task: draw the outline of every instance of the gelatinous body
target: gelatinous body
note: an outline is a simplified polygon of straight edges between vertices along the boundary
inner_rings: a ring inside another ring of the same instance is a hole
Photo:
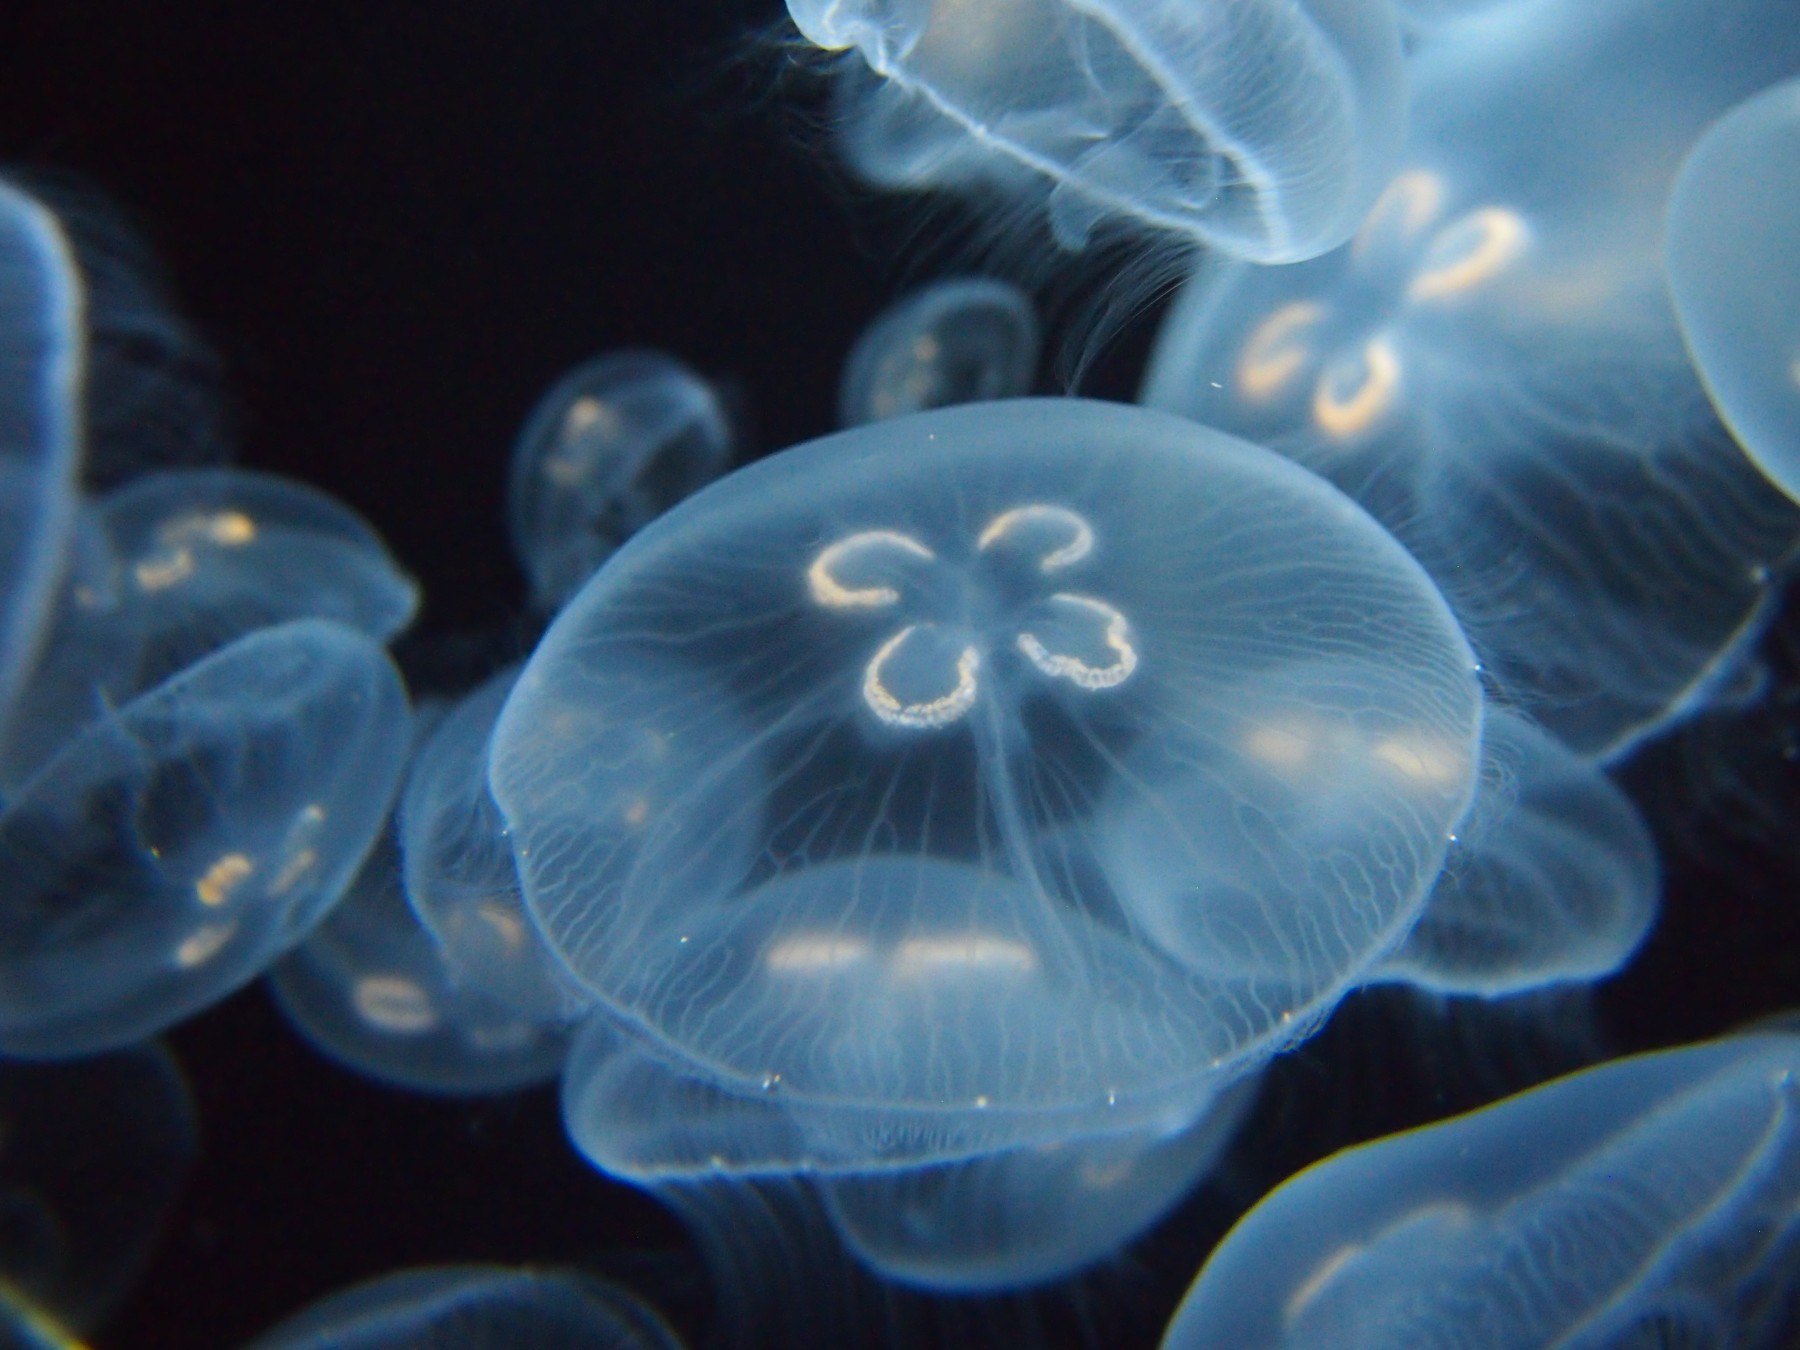
[[[1405,88],[1397,24],[1389,0],[1244,0],[1199,4],[1152,0],[936,0],[911,5],[885,0],[789,0],[789,13],[809,41],[828,50],[856,49],[872,76],[853,72],[846,83],[847,148],[857,169],[875,181],[902,187],[997,185],[1006,193],[1047,201],[1053,227],[1066,245],[1080,248],[1094,222],[1112,216],[1262,262],[1292,261],[1321,253],[1345,239],[1391,169],[1404,122]]]
[[[528,575],[534,604],[545,612],[557,610],[627,537],[722,472],[731,455],[731,431],[713,388],[680,362],[656,351],[624,351],[596,358],[563,377],[538,403],[514,449],[508,495],[508,513],[514,547]]]
[[[1774,589],[1800,538],[1800,512],[1763,482],[1715,417],[1682,347],[1662,268],[1663,207],[1685,152],[1714,117],[1753,90],[1800,67],[1800,32],[1781,0],[1664,5],[1654,0],[1532,0],[1496,8],[1435,35],[1411,59],[1412,125],[1402,164],[1353,239],[1332,255],[1290,268],[1203,267],[1169,317],[1144,393],[1147,402],[1265,444],[1328,475],[1398,534],[1443,588],[1490,675],[1516,704],[1584,755],[1614,756],[1708,698],[1764,624]]]
[[[1793,1035],[1754,1035],[1610,1063],[1548,1084],[1475,1113],[1340,1153],[1284,1184],[1241,1221],[1205,1266],[1169,1329],[1164,1350],[1378,1350],[1479,1345],[1490,1350],[1613,1350],[1617,1347],[1768,1345],[1800,1262],[1795,1238],[1800,1197],[1800,1126],[1796,1082],[1800,1050]]]
[[[939,407],[1025,395],[1030,389],[1039,349],[1039,326],[1029,297],[1007,283],[982,277],[939,281],[906,296],[877,318],[858,339],[847,362],[840,393],[840,423],[850,426]]]
[[[527,903],[568,967],[627,1024],[623,1046],[594,1052],[586,1073],[640,1082],[628,1106],[707,1093],[712,1119],[760,1117],[737,1142],[699,1117],[650,1123],[628,1148],[639,1172],[680,1171],[714,1155],[743,1168],[932,1161],[1072,1136],[1185,1123],[1218,1088],[1304,1032],[1414,920],[1472,790],[1481,703],[1472,658],[1437,594],[1409,557],[1346,498],[1276,456],[1174,419],[1115,405],[1052,399],[985,404],[878,423],[764,460],[687,502],[624,548],[555,623],[517,683],[493,734],[489,782],[509,827]]]
[[[1682,169],[1669,204],[1667,241],[1669,280],[1683,332],[1715,405],[1751,458],[1789,496],[1800,500],[1800,82],[1797,78],[1758,95],[1721,118],[1696,145]]]
[[[378,833],[401,772],[408,738],[406,694],[392,665],[372,640],[338,625],[312,620],[261,630],[226,647],[82,731],[20,789],[0,816],[0,863],[10,882],[0,900],[0,1051],[27,1056],[65,1057],[129,1043],[157,1032],[241,986],[302,937],[340,895]]]

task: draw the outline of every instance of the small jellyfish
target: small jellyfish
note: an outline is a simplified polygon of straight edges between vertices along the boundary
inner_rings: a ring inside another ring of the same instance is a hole
[[[633,1296],[614,1285],[573,1272],[477,1266],[443,1266],[400,1271],[324,1298],[254,1340],[246,1350],[537,1350],[679,1350],[679,1342],[659,1317]]]
[[[960,278],[936,282],[904,297],[879,316],[858,339],[846,364],[840,394],[840,423],[847,427],[932,408],[1024,395],[1030,391],[1039,349],[1039,328],[1030,299],[1014,286],[988,278]]]
[[[343,898],[314,931],[270,971],[270,989],[290,1022],[316,1049],[353,1070],[390,1085],[451,1096],[513,1091],[555,1077],[566,1055],[566,1033],[559,1020],[535,1020],[478,988],[456,984],[432,936],[423,930],[407,903],[392,829],[384,831]]]
[[[510,842],[487,785],[486,755],[493,724],[519,673],[516,666],[497,674],[453,706],[424,740],[408,774],[397,817],[406,897],[418,922],[429,935],[451,984],[544,1023],[571,1017],[589,1002],[542,940],[522,898]]]
[[[1470,814],[1463,822],[1419,923],[1377,972],[1376,979],[1401,981],[1444,994],[1507,995],[1555,983],[1600,979],[1623,967],[1655,922],[1660,878],[1654,843],[1634,805],[1601,771],[1516,713],[1490,708],[1484,725],[1482,781]]]
[[[52,612],[77,498],[75,482],[81,439],[80,398],[85,349],[82,288],[67,239],[53,214],[33,198],[0,179],[0,730],[36,657],[44,626]]]
[[[0,907],[0,1053],[55,1059],[110,1048],[154,1034],[240,987],[302,938],[338,899],[377,836],[405,763],[408,715],[405,688],[382,649],[362,634],[320,619],[264,629],[229,645],[84,729],[13,795],[0,815],[0,869],[10,880]]]
[[[1340,492],[1275,455],[1184,421],[1124,406],[1061,399],[999,401],[878,422],[765,459],[684,502],[617,553],[549,629],[502,710],[489,749],[489,785],[508,827],[526,903],[566,967],[634,1036],[615,1072],[713,1094],[716,1113],[764,1122],[692,1150],[701,1121],[644,1115],[629,1166],[640,1177],[713,1167],[844,1170],[940,1162],[1095,1133],[1122,1134],[1179,1119],[1309,1030],[1412,925],[1472,794],[1483,701],[1472,656],[1441,598],[1410,556]]]
[[[304,618],[332,620],[386,642],[412,621],[419,592],[372,529],[348,508],[315,489],[276,476],[240,470],[202,469],[143,475],[82,510],[71,562],[42,656],[20,696],[17,722],[0,758],[0,782],[17,783],[84,726],[208,654],[257,629]]]
[[[1669,5],[1657,0],[1519,0],[1436,33],[1410,60],[1414,100],[1402,163],[1349,243],[1328,256],[1279,270],[1203,264],[1164,324],[1143,401],[1269,446],[1330,478],[1397,534],[1440,585],[1499,691],[1584,756],[1612,759],[1713,697],[1762,630],[1800,538],[1800,510],[1765,483],[1714,415],[1684,350],[1663,273],[1663,208],[1686,150],[1720,111],[1800,63],[1800,31],[1782,0]]]
[[[719,475],[732,455],[732,433],[718,396],[707,383],[674,358],[654,351],[622,351],[598,357],[565,376],[540,400],[514,446],[506,506],[513,546],[530,582],[533,605],[545,613],[559,609],[615,549],[654,518]]]
[[[1341,1152],[1286,1182],[1245,1217],[1209,1259],[1166,1332],[1164,1350],[1384,1350],[1400,1346],[1479,1345],[1485,1350],[1605,1350],[1657,1346],[1771,1346],[1800,1264],[1800,1124],[1796,1083],[1800,1044],[1792,1034],[1755,1034],[1611,1063],[1564,1078],[1462,1117]]]
[[[1800,78],[1761,93],[1723,116],[1694,147],[1677,179],[1668,209],[1667,242],[1669,280],[1682,330],[1713,402],[1750,457],[1789,497],[1800,500]]]
[[[1005,194],[1046,202],[1052,227],[1066,247],[1081,248],[1097,222],[1112,217],[1264,263],[1313,257],[1345,240],[1389,173],[1404,127],[1406,92],[1398,26],[1389,0],[1237,0],[1228,4],[1177,5],[1148,0],[991,0],[986,1],[788,0],[789,15],[809,42],[830,51],[856,50],[862,60],[844,76],[846,147],[860,173],[897,187],[997,185]]]

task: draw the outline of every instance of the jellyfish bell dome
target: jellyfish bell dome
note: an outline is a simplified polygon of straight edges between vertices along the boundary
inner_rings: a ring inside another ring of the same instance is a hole
[[[847,141],[859,170],[897,187],[966,186],[979,180],[1015,193],[1036,184],[1061,242],[1079,248],[1097,221],[1117,216],[1261,262],[1289,262],[1322,253],[1346,238],[1391,169],[1403,129],[1406,100],[1398,23],[1389,0],[1302,0],[1298,3],[1181,4],[1158,0],[789,0],[789,14],[808,41],[829,51],[855,49],[877,80],[852,77]]]
[[[920,1163],[1171,1118],[1307,1031],[1413,924],[1471,796],[1483,708],[1474,659],[1440,596],[1413,560],[1359,508],[1320,479],[1258,448],[1172,417],[1124,406],[1062,399],[999,401],[884,421],[795,448],[722,480],[648,527],[609,562],[553,623],[501,712],[490,747],[489,786],[508,827],[526,903],[561,960],[616,1020],[630,1070],[785,1119],[770,1165]],[[658,1144],[638,1141],[648,1171]]]

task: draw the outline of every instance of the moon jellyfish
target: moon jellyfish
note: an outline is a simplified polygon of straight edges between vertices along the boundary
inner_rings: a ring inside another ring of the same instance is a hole
[[[1800,535],[1800,512],[1764,482],[1716,419],[1682,346],[1661,265],[1663,208],[1685,152],[1717,113],[1800,63],[1800,31],[1781,0],[1667,4],[1659,0],[1520,0],[1435,34],[1411,59],[1412,125],[1403,164],[1345,248],[1291,268],[1202,267],[1164,325],[1144,401],[1260,442],[1329,476],[1395,532],[1439,583],[1505,698],[1586,756],[1611,758],[1712,696],[1761,629]]]
[[[1038,324],[1030,298],[1010,284],[986,278],[959,278],[933,283],[902,298],[879,316],[858,339],[846,363],[840,395],[840,423],[851,426],[933,408],[1024,395],[1030,391],[1040,344]]]
[[[1800,260],[1800,80],[1790,80],[1740,105],[1712,127],[1687,158],[1669,203],[1667,244],[1669,279],[1682,330],[1715,406],[1752,459],[1789,496],[1800,500]]]
[[[830,51],[856,50],[869,73],[847,74],[847,145],[857,169],[877,182],[909,188],[990,186],[1047,206],[1053,229],[1066,247],[1081,248],[1097,222],[1114,217],[1261,262],[1288,262],[1322,253],[1346,239],[1393,167],[1405,117],[1406,94],[1398,28],[1389,0],[1239,0],[1226,4],[1171,4],[1156,0],[924,0],[788,0],[789,15],[809,42]]]
[[[0,1328],[11,1318],[36,1329],[44,1344],[66,1344],[99,1324],[128,1289],[146,1261],[197,1152],[194,1108],[179,1067],[161,1046],[142,1046],[69,1064],[0,1063]],[[14,1344],[0,1331],[0,1344]]]
[[[0,870],[10,879],[0,906],[0,1053],[32,1057],[73,1056],[125,1044],[153,1034],[235,990],[299,940],[340,896],[379,832],[403,767],[409,718],[405,690],[384,651],[363,635],[327,621],[307,620],[259,631],[226,647],[84,729],[19,790],[0,815]]]
[[[248,1350],[410,1350],[427,1346],[444,1350],[679,1350],[679,1342],[657,1316],[627,1292],[612,1285],[571,1272],[511,1270],[499,1267],[448,1266],[400,1271],[322,1299],[252,1342]]]
[[[305,617],[334,620],[385,642],[409,624],[418,604],[417,586],[398,566],[377,534],[347,507],[308,486],[275,476],[238,470],[189,470],[148,474],[103,497],[80,521],[62,599],[41,659],[21,696],[19,717],[0,764],[12,783],[35,769],[79,729],[227,643],[258,629]]]
[[[551,626],[502,711],[490,746],[490,787],[510,831],[526,902],[564,963],[624,1025],[624,1048],[595,1069],[636,1081],[633,1174],[928,1164],[1097,1133],[1169,1129],[1312,1027],[1414,922],[1472,794],[1482,703],[1473,657],[1431,582],[1393,539],[1330,485],[1267,452],[1186,422],[1128,407],[1058,398],[979,404],[876,423],[765,459],[688,500],[618,552]],[[695,1114],[643,1111],[658,1093]]]
[[[1800,1045],[1792,1035],[1758,1034],[1601,1065],[1458,1118],[1339,1153],[1282,1185],[1242,1220],[1208,1261],[1168,1330],[1164,1350],[1363,1349],[1461,1345],[1507,1350],[1767,1344],[1800,1269],[1800,1135],[1795,1087]]]
[[[654,351],[625,351],[605,355],[576,368],[542,397],[514,447],[506,505],[514,549],[530,581],[534,606],[547,613],[557,610],[625,539],[722,472],[731,456],[731,430],[717,395],[707,383],[673,358]]]
[[[292,1025],[318,1050],[352,1070],[391,1085],[447,1095],[505,1092],[548,1080],[560,1070],[567,1048],[564,1028],[555,1021],[537,1021],[480,989],[455,983],[432,936],[423,930],[408,904],[401,878],[399,851],[391,830],[384,832],[345,895],[313,932],[270,971],[270,989]]]
[[[520,894],[518,876],[504,822],[487,786],[487,751],[493,724],[517,677],[516,666],[493,677],[454,706],[426,738],[407,777],[398,815],[406,894],[416,918],[430,936],[452,984],[477,991],[529,1017],[548,1022],[571,1017],[589,1001],[542,940]]]
[[[74,484],[81,434],[79,407],[84,347],[82,290],[66,238],[53,215],[31,197],[0,179],[0,727],[34,659],[44,625],[52,609],[77,495]]]
[[[1483,780],[1418,925],[1377,974],[1439,992],[1498,996],[1554,983],[1599,979],[1623,967],[1655,922],[1660,877],[1654,844],[1632,801],[1600,771],[1519,715],[1490,708],[1484,728]]]

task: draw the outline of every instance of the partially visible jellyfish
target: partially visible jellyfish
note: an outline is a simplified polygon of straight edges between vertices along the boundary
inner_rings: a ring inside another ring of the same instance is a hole
[[[1597,980],[1622,968],[1649,932],[1657,913],[1660,878],[1654,842],[1631,800],[1599,770],[1516,713],[1490,708],[1484,728],[1482,784],[1418,924],[1377,973],[1377,978],[1398,980],[1441,993],[1498,996],[1558,983]]]
[[[1677,179],[1668,212],[1667,243],[1669,279],[1682,330],[1715,406],[1752,459],[1789,496],[1800,500],[1800,78],[1757,95],[1721,118],[1694,147]]]
[[[859,172],[895,188],[987,186],[1047,207],[1052,227],[1064,246],[1080,249],[1100,220],[1115,219],[1265,263],[1314,257],[1345,240],[1393,168],[1405,118],[1406,91],[1398,28],[1390,0],[1236,0],[1228,4],[1170,4],[1155,0],[923,0],[787,0],[790,16],[808,41],[831,52],[855,49],[869,74],[854,66],[845,76],[846,147]]]
[[[732,452],[732,431],[716,392],[676,359],[655,351],[622,351],[599,357],[568,373],[540,400],[514,446],[506,506],[514,549],[530,581],[532,602],[542,612],[555,612],[626,538],[724,471]]]
[[[107,495],[81,514],[63,591],[43,652],[20,697],[20,712],[0,759],[0,781],[17,784],[77,731],[207,654],[256,629],[303,618],[331,619],[385,642],[412,621],[419,592],[369,525],[332,497],[297,482],[250,471],[201,469],[148,474]]]
[[[1411,59],[1412,127],[1403,162],[1350,243],[1330,256],[1285,269],[1203,265],[1167,319],[1145,388],[1145,402],[1265,444],[1329,476],[1395,532],[1439,583],[1505,698],[1586,756],[1617,757],[1721,688],[1762,627],[1800,536],[1800,511],[1767,485],[1720,425],[1687,361],[1663,276],[1663,206],[1687,149],[1716,115],[1750,92],[1800,66],[1800,31],[1783,0],[1669,4],[1661,0],[1519,0],[1435,34]]]
[[[1394,540],[1330,485],[1267,452],[1182,421],[1128,407],[1065,399],[1000,401],[879,422],[764,459],[690,499],[621,549],[551,626],[503,709],[490,746],[490,785],[509,830],[526,902],[565,965],[627,1028],[620,1071],[647,1084],[640,1098],[596,1091],[591,1100],[632,1113],[652,1094],[705,1101],[720,1129],[672,1112],[640,1116],[630,1174],[647,1178],[708,1170],[840,1170],[941,1162],[1094,1134],[1163,1131],[1194,1118],[1219,1090],[1310,1030],[1414,922],[1472,794],[1483,703],[1473,658],[1436,589]]]
[[[993,279],[976,277],[938,281],[909,294],[884,311],[859,337],[847,360],[840,391],[839,422],[847,427],[944,406],[1019,396],[1030,392],[1040,345],[1038,322],[1030,298],[1013,285]]]
[[[679,1341],[661,1319],[634,1296],[615,1285],[572,1272],[521,1270],[484,1266],[444,1266],[400,1271],[356,1286],[318,1301],[253,1341],[247,1350],[508,1350],[679,1350]]]
[[[438,959],[452,985],[480,994],[529,1018],[545,1023],[570,1018],[589,1001],[544,943],[525,907],[504,823],[488,789],[486,771],[488,743],[495,720],[516,679],[517,666],[495,675],[452,707],[424,741],[407,776],[396,823],[404,862],[404,893],[417,920],[436,946]]]
[[[480,989],[455,983],[432,936],[423,930],[407,902],[393,829],[384,830],[344,897],[311,934],[270,971],[270,990],[292,1025],[319,1051],[354,1071],[389,1085],[451,1096],[506,1092],[549,1080],[559,1072],[567,1051],[567,1033],[559,1021],[538,1021]]]
[[[1647,1350],[1653,1346],[1769,1346],[1791,1308],[1800,1255],[1800,1126],[1796,1119],[1800,1043],[1793,1035],[1756,1034],[1609,1063],[1550,1083],[1471,1114],[1338,1153],[1282,1185],[1244,1218],[1209,1259],[1169,1327],[1164,1350],[1385,1350],[1398,1346],[1480,1345],[1485,1350]]]
[[[60,1058],[111,1048],[154,1034],[245,984],[306,934],[340,896],[379,832],[402,771],[408,741],[406,692],[384,650],[360,633],[326,621],[310,620],[263,629],[226,647],[85,728],[12,796],[0,818],[0,870],[9,880],[0,905],[0,1054]]]
[[[101,1323],[141,1271],[196,1155],[195,1112],[179,1066],[162,1046],[145,1045],[68,1064],[0,1063],[0,1344],[12,1345],[4,1331],[15,1322],[39,1338],[26,1343],[65,1344]]]
[[[77,498],[75,483],[82,432],[79,413],[84,355],[83,294],[68,243],[55,217],[33,198],[0,179],[0,730],[34,661],[46,621],[51,614]]]

